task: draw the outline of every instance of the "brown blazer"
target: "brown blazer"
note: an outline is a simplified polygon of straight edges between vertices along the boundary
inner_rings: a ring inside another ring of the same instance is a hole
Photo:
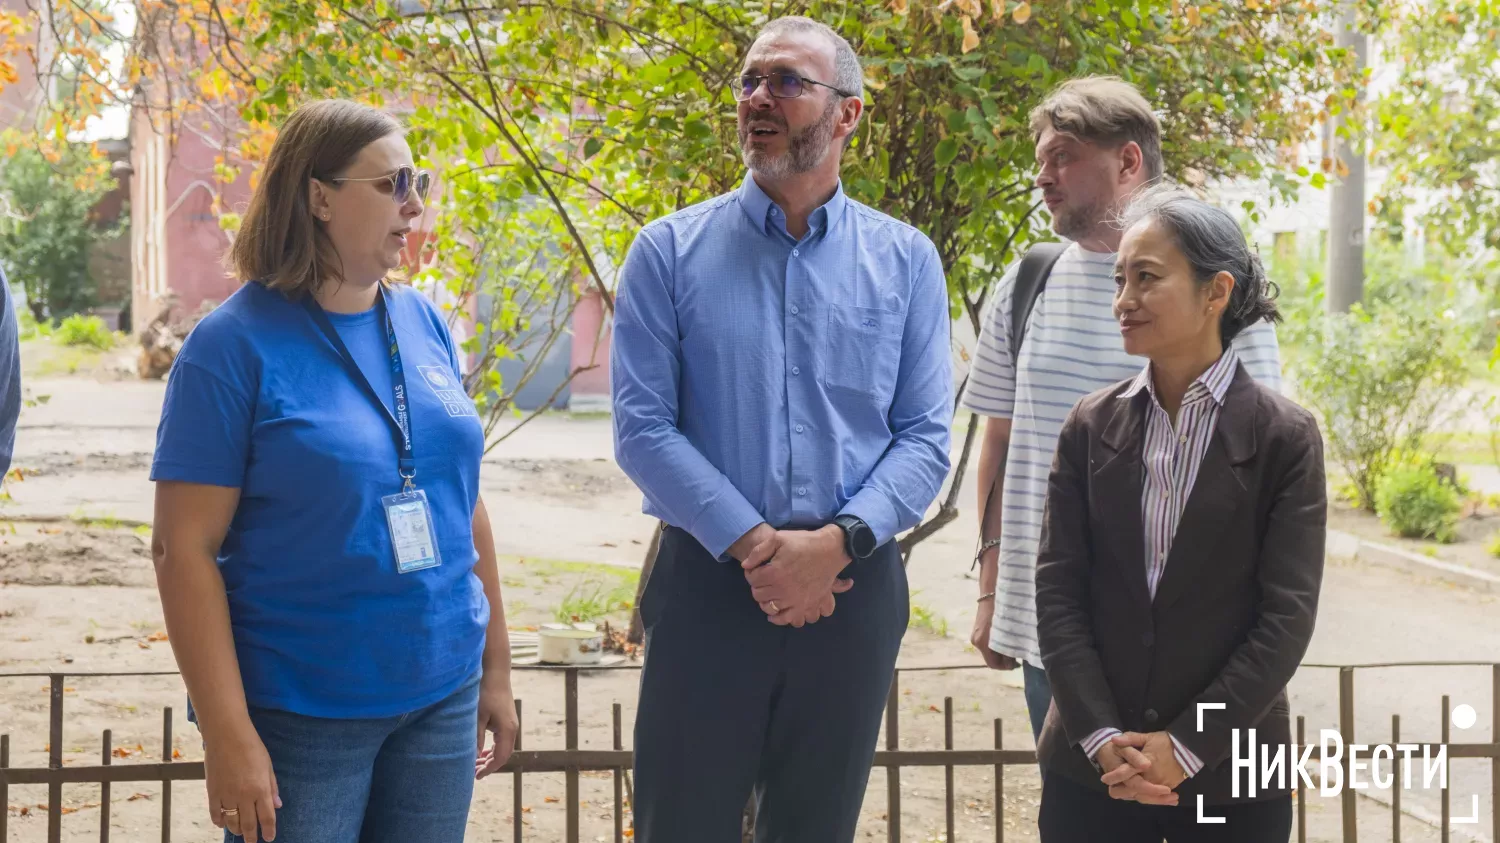
[[[1148,390],[1123,400],[1129,380],[1081,399],[1063,425],[1049,483],[1036,577],[1036,595],[1040,650],[1054,697],[1039,742],[1039,758],[1046,769],[1105,791],[1098,772],[1077,744],[1104,726],[1139,732],[1168,731],[1204,761],[1204,769],[1176,789],[1188,806],[1202,793],[1207,804],[1231,803],[1231,731],[1239,728],[1242,745],[1254,727],[1257,743],[1274,749],[1292,742],[1286,688],[1311,640],[1323,570],[1327,511],[1322,438],[1309,412],[1254,381],[1241,365],[1227,391],[1217,427],[1191,491],[1153,602],[1147,587],[1142,513],[1143,443]],[[1197,731],[1197,702],[1228,704],[1203,714],[1203,732]],[[1240,801],[1246,801],[1248,781],[1241,773]],[[1258,800],[1289,792],[1257,790]]]

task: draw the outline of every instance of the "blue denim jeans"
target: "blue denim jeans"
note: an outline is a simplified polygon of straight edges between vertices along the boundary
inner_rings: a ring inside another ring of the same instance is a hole
[[[270,756],[284,807],[277,811],[276,843],[463,843],[474,783],[479,679],[478,673],[451,696],[424,709],[394,718],[343,720],[315,718],[279,711],[251,708],[251,719]],[[225,832],[226,843],[241,843],[242,838]]]
[[[1024,693],[1033,732],[1034,740],[1038,740],[1043,727],[1052,696],[1048,679],[1044,669],[1023,662]]]

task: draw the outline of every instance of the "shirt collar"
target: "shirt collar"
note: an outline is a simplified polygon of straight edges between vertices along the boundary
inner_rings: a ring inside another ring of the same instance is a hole
[[[784,214],[756,182],[752,174],[747,171],[739,192],[739,203],[754,226],[763,233],[768,234],[777,229],[785,231]],[[847,208],[848,200],[839,181],[833,196],[823,205],[813,211],[808,220],[810,234],[825,234],[839,222]]]
[[[1221,357],[1191,384],[1183,401],[1184,405],[1194,403],[1206,395],[1210,397],[1221,407],[1237,368],[1238,360],[1236,353],[1232,346],[1225,350]],[[1151,364],[1149,362],[1120,397],[1129,400],[1144,390],[1148,391],[1154,401],[1159,402],[1151,375]]]

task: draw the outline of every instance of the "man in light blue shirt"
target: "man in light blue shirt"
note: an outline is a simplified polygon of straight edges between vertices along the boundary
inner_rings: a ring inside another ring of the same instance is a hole
[[[0,303],[0,477],[4,477],[11,468],[18,417],[22,404],[22,394],[18,315],[15,303],[3,267],[0,267]]]
[[[862,73],[852,47],[832,29],[802,17],[771,22],[752,46],[736,84],[741,152],[750,172],[738,190],[655,221],[641,232],[623,266],[611,354],[616,457],[646,496],[645,510],[666,524],[658,557],[640,603],[648,642],[636,731],[636,830],[641,843],[738,843],[741,811],[752,790],[759,801],[758,839],[826,843],[852,840],[909,606],[904,571],[894,537],[917,524],[946,477],[953,405],[947,296],[940,257],[924,234],[843,195],[838,160],[862,113]]]

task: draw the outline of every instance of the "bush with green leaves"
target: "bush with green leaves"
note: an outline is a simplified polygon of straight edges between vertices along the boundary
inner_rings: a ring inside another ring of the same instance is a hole
[[[1302,352],[1293,367],[1298,399],[1321,417],[1329,459],[1343,469],[1354,488],[1356,504],[1367,510],[1377,511],[1376,493],[1382,473],[1398,453],[1418,453],[1424,436],[1447,414],[1456,410],[1467,375],[1467,353],[1472,347],[1474,327],[1447,310],[1439,310],[1415,301],[1397,305],[1376,303],[1368,310],[1358,305],[1348,314],[1314,314],[1297,330]]]
[[[105,163],[89,148],[70,146],[57,153],[16,145],[14,154],[0,162],[0,210],[0,251],[9,279],[23,288],[26,302],[36,322],[55,321],[96,305],[97,283],[89,265],[94,244],[116,235],[119,227],[101,228],[92,217],[95,207],[110,186]]]
[[[1375,499],[1377,512],[1383,523],[1397,535],[1407,538],[1427,539],[1450,543],[1457,539],[1456,524],[1463,504],[1460,489],[1440,476],[1431,461],[1403,461],[1383,471],[1377,485]]]
[[[87,346],[102,350],[110,350],[114,345],[114,336],[102,320],[98,316],[75,314],[64,319],[58,326],[53,334],[56,340],[68,346]]]

